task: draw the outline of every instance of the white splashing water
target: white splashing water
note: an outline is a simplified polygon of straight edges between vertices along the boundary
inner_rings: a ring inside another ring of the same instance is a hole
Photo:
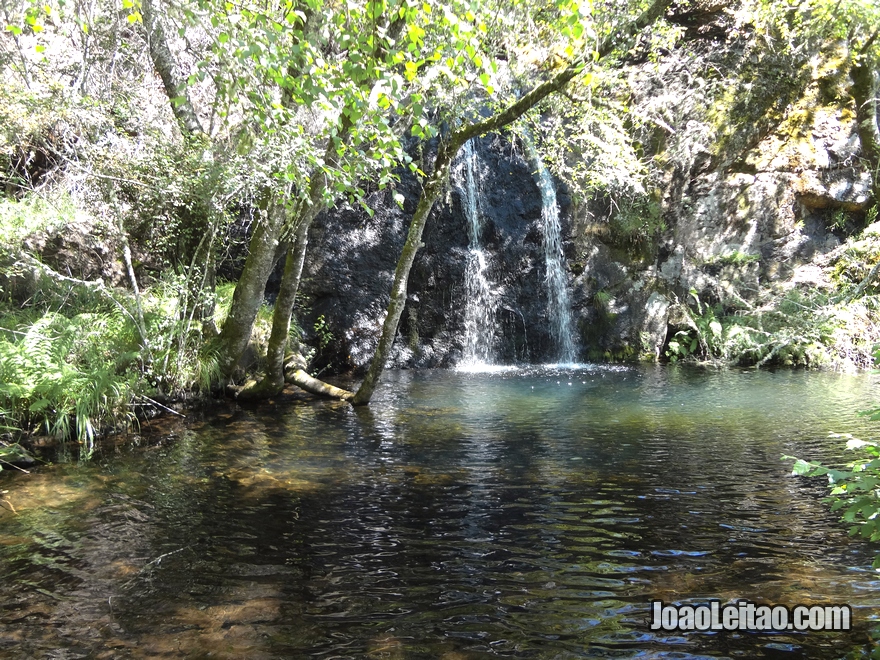
[[[479,161],[470,140],[462,148],[461,162],[454,174],[454,180],[461,191],[468,223],[469,245],[465,275],[465,293],[466,297],[464,351],[462,362],[457,366],[462,369],[477,370],[494,364],[494,335],[499,294],[489,279],[489,255],[481,248],[480,240],[483,228],[483,216],[481,206]]]
[[[572,315],[562,248],[560,216],[554,183],[550,173],[535,149],[528,135],[525,140],[526,151],[534,169],[534,177],[539,189],[542,201],[542,219],[544,226],[543,242],[545,261],[545,284],[548,296],[548,312],[551,335],[556,346],[556,361],[561,364],[570,364],[575,362],[577,355],[577,349],[574,338],[574,324]]]

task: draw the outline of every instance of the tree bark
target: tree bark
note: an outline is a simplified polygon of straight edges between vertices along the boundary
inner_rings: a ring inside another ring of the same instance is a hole
[[[872,176],[872,190],[875,202],[880,204],[880,111],[878,111],[878,96],[880,89],[877,78],[877,66],[870,56],[868,50],[879,33],[875,32],[860,54],[856,63],[851,70],[852,86],[851,90],[856,109],[857,132],[859,136],[862,156]]]
[[[188,136],[203,135],[204,131],[187,93],[186,82],[179,74],[176,63],[168,45],[161,19],[157,14],[154,0],[142,0],[141,11],[144,25],[146,29],[150,56],[154,66],[161,79],[172,108],[173,113],[179,124],[184,135]]]
[[[335,398],[350,401],[354,395],[348,391],[334,386],[314,378],[301,369],[297,369],[291,376],[291,381],[302,389],[313,394]]]
[[[275,200],[263,203],[267,207],[262,213],[250,241],[248,257],[239,281],[236,286],[230,310],[219,336],[221,373],[228,378],[234,370],[250,339],[254,322],[264,297],[265,284],[271,272],[274,261],[275,249],[278,244],[281,231],[286,220],[286,211],[283,205]]]

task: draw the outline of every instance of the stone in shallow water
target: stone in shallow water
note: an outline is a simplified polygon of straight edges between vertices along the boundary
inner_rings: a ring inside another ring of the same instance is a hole
[[[12,445],[0,446],[0,470],[5,465],[9,465],[23,467],[34,465],[37,461],[30,453],[18,444],[10,444]]]

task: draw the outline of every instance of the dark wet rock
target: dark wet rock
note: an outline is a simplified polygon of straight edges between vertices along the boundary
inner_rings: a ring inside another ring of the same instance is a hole
[[[7,444],[9,445],[0,444],[0,468],[13,466],[20,467],[28,467],[36,464],[36,459],[26,450],[18,444]]]
[[[395,192],[404,194],[403,210],[394,205],[392,191],[375,191],[368,200],[376,212],[374,216],[346,207],[339,207],[317,218],[310,239],[313,247],[306,262],[299,319],[312,346],[320,342],[313,328],[322,315],[334,339],[324,348],[317,348],[313,367],[340,370],[363,368],[369,362],[379,335],[395,267],[419,193],[417,181],[404,175]],[[551,359],[552,349],[546,313],[540,196],[528,165],[505,137],[493,135],[479,139],[477,148],[482,186],[482,209],[486,219],[482,241],[490,257],[489,275],[501,295],[495,337],[498,363],[530,362]],[[460,358],[463,346],[464,280],[468,236],[461,192],[452,184],[447,195],[433,210],[423,237],[424,247],[420,250],[410,276],[407,303],[390,363],[394,367],[450,367]],[[559,197],[566,226],[567,197]]]

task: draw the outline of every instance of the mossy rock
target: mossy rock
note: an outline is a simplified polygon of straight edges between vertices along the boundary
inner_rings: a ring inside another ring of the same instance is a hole
[[[5,466],[14,466],[21,467],[34,465],[37,461],[30,453],[18,444],[4,445],[0,447],[0,470]]]

